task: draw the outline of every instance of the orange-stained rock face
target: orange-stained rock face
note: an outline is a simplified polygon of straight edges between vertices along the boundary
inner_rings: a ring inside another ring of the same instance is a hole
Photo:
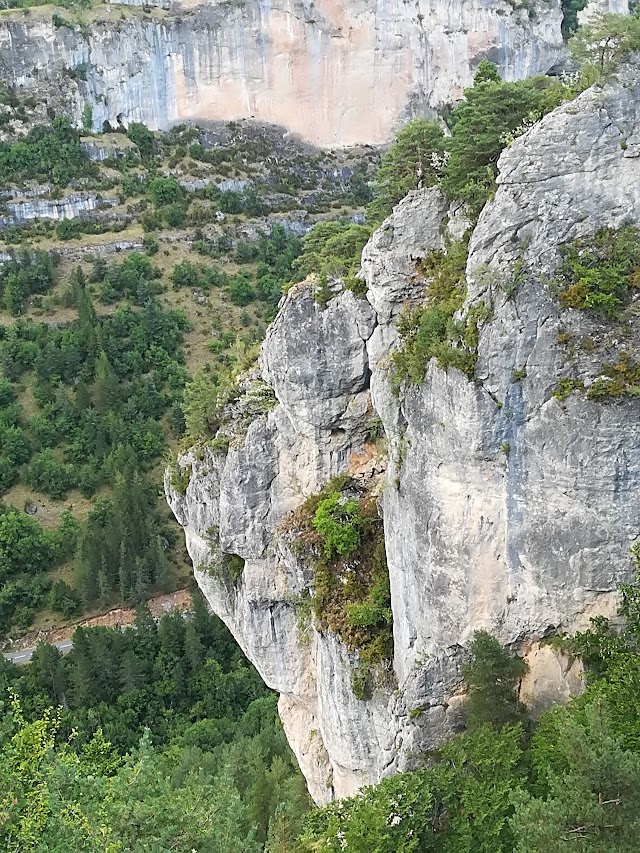
[[[151,128],[164,128],[176,122],[249,118],[277,124],[315,144],[326,147],[385,143],[405,118],[457,98],[472,79],[475,66],[484,57],[496,62],[505,78],[514,79],[545,71],[558,60],[562,50],[559,0],[537,0],[541,8],[535,17],[503,0],[419,0],[415,5],[399,0],[235,0],[202,3],[186,0],[173,5],[169,14],[157,10],[150,16],[129,9],[123,22],[110,9],[104,20],[91,22],[87,39],[78,32],[53,28],[50,20],[36,14],[28,20],[6,19],[0,26],[0,62],[17,85],[32,89],[57,75],[61,85],[67,87],[79,119],[87,94],[63,76],[63,69],[87,64],[87,86],[97,129],[105,122],[143,121]]]

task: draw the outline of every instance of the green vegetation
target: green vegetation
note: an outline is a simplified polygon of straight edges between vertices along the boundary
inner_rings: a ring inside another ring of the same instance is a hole
[[[588,237],[577,240],[563,247],[561,268],[553,284],[563,307],[587,311],[598,325],[598,332],[581,338],[562,331],[557,338],[558,344],[565,348],[568,358],[575,361],[578,355],[585,355],[594,361],[600,352],[602,359],[597,376],[588,383],[585,377],[560,378],[557,382],[552,395],[563,401],[574,391],[583,391],[590,400],[600,403],[615,402],[640,395],[640,367],[637,362],[632,332],[635,313],[633,294],[640,286],[640,234],[635,226],[626,226],[616,230],[605,228]],[[617,360],[612,360],[612,350]]]
[[[465,202],[472,219],[477,218],[481,209],[494,192],[498,158],[505,146],[548,112],[580,92],[583,81],[569,85],[542,76],[516,82],[502,81],[495,66],[484,59],[478,67],[473,86],[465,90],[463,99],[444,117],[451,136],[444,136],[440,122],[415,119],[400,130],[395,141],[384,156],[374,184],[374,197],[367,210],[368,220],[375,225],[391,212],[392,208],[409,190],[438,184],[450,199]]]
[[[585,386],[583,380],[564,378],[558,380],[551,395],[562,402],[568,398],[574,391],[583,391]]]
[[[196,596],[192,617],[164,616],[156,626],[147,609],[140,609],[135,627],[122,631],[104,628],[77,629],[72,652],[64,659],[53,646],[40,645],[30,665],[17,669],[0,659],[0,684],[5,698],[8,690],[16,697],[0,711],[0,846],[7,850],[114,850],[217,850],[258,853],[268,839],[284,838],[289,845],[298,830],[300,817],[308,807],[306,790],[276,715],[276,697],[268,691],[217,618],[209,615],[202,597]]]
[[[173,538],[158,514],[156,494],[144,474],[160,458],[170,434],[162,419],[184,385],[185,373],[181,343],[186,323],[182,315],[159,305],[148,289],[149,258],[131,255],[122,264],[106,268],[100,287],[103,295],[122,290],[145,307],[119,306],[111,315],[97,316],[81,268],[70,275],[66,297],[76,317],[60,327],[23,319],[0,329],[0,363],[5,376],[3,384],[5,404],[0,415],[0,485],[5,492],[19,482],[58,501],[75,488],[89,499],[107,485],[110,494],[99,497],[75,537],[66,541],[67,553],[38,558],[37,563],[23,566],[18,560],[19,574],[5,593],[2,631],[13,623],[25,629],[39,606],[45,606],[52,581],[43,577],[27,597],[22,590],[31,574],[46,575],[62,560],[75,560],[75,588],[67,595],[93,607],[97,601],[104,606],[116,599],[139,600],[157,589],[170,588],[173,580],[159,540]],[[38,252],[33,258],[26,254],[6,265],[1,275],[4,292],[21,284],[23,292],[41,292],[51,287],[54,275],[50,257]],[[27,383],[33,397],[33,411],[28,417],[17,400]],[[55,534],[41,529],[39,523],[10,508],[6,518],[22,517],[25,523],[45,537]]]
[[[640,47],[640,18],[636,11],[630,15],[598,13],[591,18],[588,24],[580,27],[569,43],[573,58],[587,68],[591,68],[599,75],[609,74],[615,72],[620,63]]]
[[[358,698],[367,699],[375,685],[375,667],[390,658],[392,650],[392,624],[389,583],[382,525],[375,499],[359,490],[344,476],[329,481],[321,492],[308,498],[292,515],[289,521],[289,529],[294,535],[294,548],[313,566],[314,586],[311,601],[311,610],[319,627],[337,634],[351,651],[357,652],[359,663],[353,675],[352,685]]]
[[[87,157],[80,147],[78,130],[73,129],[67,118],[59,117],[54,119],[51,127],[41,125],[33,128],[24,139],[13,143],[0,142],[0,183],[4,185],[31,179],[51,182],[58,186],[65,187],[74,179],[81,177],[94,177],[97,173],[97,167]]]
[[[605,402],[640,396],[640,364],[636,363],[627,353],[621,352],[618,361],[613,364],[602,366],[600,375],[596,378],[587,391],[587,398],[595,402]]]
[[[492,63],[483,61],[479,64],[473,87],[465,91],[464,99],[452,110],[449,120],[451,136],[446,145],[447,159],[443,172],[441,185],[448,197],[466,202],[472,217],[476,217],[495,189],[498,156],[511,138],[524,130],[564,100],[568,100],[574,95],[567,86],[543,77],[536,77],[514,83],[502,81]]]
[[[360,543],[360,531],[361,523],[359,502],[355,498],[347,499],[339,492],[333,491],[320,501],[313,517],[313,526],[322,539],[325,557],[330,560],[335,556],[347,556],[353,553],[358,547]]]
[[[427,278],[427,303],[413,308],[407,307],[397,320],[401,346],[393,352],[391,363],[391,379],[394,389],[399,390],[403,383],[418,383],[423,382],[430,359],[436,358],[440,368],[456,367],[473,379],[475,368],[480,326],[490,318],[490,309],[482,302],[468,310],[464,318],[459,316],[466,294],[465,272],[466,262],[466,241],[450,242],[445,252],[434,251],[419,263],[419,272]]]
[[[560,302],[564,308],[589,309],[610,318],[617,317],[630,300],[632,291],[640,287],[640,234],[635,226],[627,226],[617,230],[605,228],[586,238],[579,239],[564,247],[562,264],[557,283]]]
[[[343,279],[347,287],[360,292],[361,286],[355,277],[359,269],[362,250],[373,232],[370,227],[345,221],[336,221],[317,224],[302,240],[302,253],[293,264],[293,268],[301,279],[314,273],[326,287],[328,277],[339,277]]]
[[[562,33],[565,40],[569,39],[575,33],[578,28],[578,16],[579,12],[586,8],[588,0],[562,0],[563,17],[562,28]]]
[[[462,674],[467,686],[467,695],[465,707],[467,720],[467,729],[472,730],[485,725],[501,726],[514,724],[520,722],[524,716],[524,707],[519,703],[516,693],[516,688],[527,669],[526,663],[519,658],[512,656],[500,646],[496,639],[484,631],[476,631],[469,647],[471,661],[462,667]]]
[[[374,197],[367,209],[367,220],[375,225],[391,213],[393,206],[412,190],[437,184],[444,164],[446,142],[442,128],[437,122],[420,118],[416,118],[406,124],[397,132],[395,140],[383,157],[375,178],[373,189]]]
[[[54,281],[55,259],[47,253],[37,251],[32,253],[24,251],[18,255],[14,253],[11,260],[3,265],[0,271],[0,292],[4,306],[12,315],[17,316],[24,313],[27,300],[30,296],[37,294],[44,294],[49,291]]]

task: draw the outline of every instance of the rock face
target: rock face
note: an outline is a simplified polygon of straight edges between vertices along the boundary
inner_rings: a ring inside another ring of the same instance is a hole
[[[344,795],[391,772],[414,766],[421,753],[445,740],[460,725],[461,693],[460,666],[473,631],[483,628],[528,657],[531,668],[520,690],[535,711],[580,689],[580,670],[541,642],[547,635],[584,629],[592,615],[615,613],[618,583],[631,577],[630,547],[640,536],[640,449],[638,396],[596,403],[580,390],[559,399],[551,394],[560,379],[580,379],[588,389],[621,354],[640,362],[640,311],[629,310],[625,328],[583,311],[561,308],[552,285],[562,245],[607,226],[640,225],[640,70],[634,66],[611,84],[594,87],[542,120],[501,155],[498,191],[481,215],[471,237],[467,269],[467,310],[483,300],[492,313],[481,329],[475,378],[430,362],[423,382],[394,395],[389,384],[388,355],[397,342],[396,319],[406,302],[425,300],[425,285],[415,261],[444,246],[442,234],[462,229],[437,189],[414,192],[401,202],[364,249],[362,266],[368,289],[366,301],[345,290],[321,309],[307,283],[289,292],[263,346],[259,372],[278,402],[237,433],[226,456],[206,448],[190,452],[179,463],[192,471],[183,496],[167,482],[167,498],[184,529],[200,587],[270,686],[281,692],[280,710],[287,733],[317,802]],[[289,511],[332,476],[367,454],[366,425],[372,403],[382,420],[388,446],[388,468],[382,499],[393,613],[395,690],[380,687],[369,702],[355,698],[349,681],[354,659],[335,636],[300,622],[298,605],[313,579],[281,526]],[[247,561],[237,586],[216,571],[222,549]],[[238,424],[259,394],[250,383],[238,405]]]
[[[111,198],[99,198],[94,194],[83,195],[77,194],[72,194],[60,199],[22,199],[18,201],[8,201],[4,204],[9,215],[0,217],[0,229],[8,226],[21,225],[35,219],[50,219],[58,221],[64,219],[85,218],[102,209],[118,205],[117,199]]]
[[[387,142],[401,120],[459,97],[481,59],[494,61],[507,80],[547,72],[563,54],[560,0],[537,0],[523,5],[505,0],[467,0],[455,4],[422,0],[410,7],[400,0],[352,0],[308,2],[303,0],[195,2],[171,3],[171,13],[155,8],[105,9],[84,26],[54,25],[49,12],[33,8],[27,20],[19,13],[3,18],[0,27],[0,77],[28,93],[50,91],[50,104],[62,103],[80,125],[85,102],[92,106],[93,129],[101,130],[105,119],[114,126],[140,120],[154,130],[190,120],[200,122],[248,118],[280,125],[317,145],[333,147]]]

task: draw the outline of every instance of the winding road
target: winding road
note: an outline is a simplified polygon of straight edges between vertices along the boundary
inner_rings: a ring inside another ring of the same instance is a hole
[[[12,651],[4,652],[3,654],[6,659],[15,664],[25,664],[29,662],[37,647],[31,647]],[[71,639],[67,639],[57,642],[53,642],[52,645],[56,646],[63,654],[67,653],[71,650],[73,643]]]
[[[107,612],[55,631],[44,632],[38,636],[31,635],[24,638],[22,642],[32,642],[34,645],[13,649],[9,649],[3,652],[4,658],[17,665],[28,663],[37,649],[38,641],[45,642],[58,648],[63,654],[67,654],[74,646],[70,636],[77,627],[87,627],[102,626],[123,629],[135,623],[136,613],[135,609],[119,607]],[[147,602],[153,616],[157,621],[161,616],[172,613],[188,611],[191,606],[191,592],[187,589],[181,589],[171,593],[165,593],[154,597]],[[57,634],[58,639],[54,639]]]

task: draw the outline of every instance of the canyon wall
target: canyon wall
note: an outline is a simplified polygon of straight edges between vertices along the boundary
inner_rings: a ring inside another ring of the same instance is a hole
[[[518,79],[546,71],[563,57],[560,0],[539,0],[521,5],[505,0],[463,0],[454,4],[433,0],[373,0],[317,0],[224,0],[220,2],[171,4],[171,10],[103,5],[86,13],[84,23],[75,23],[64,10],[53,22],[50,9],[38,8],[4,15],[0,24],[0,78],[26,93],[46,94],[51,107],[67,110],[80,125],[85,103],[92,107],[92,126],[99,131],[106,120],[114,126],[140,121],[155,129],[190,121],[201,123],[249,118],[278,125],[319,146],[332,147],[386,143],[401,122],[458,98],[472,79],[476,65],[484,58],[496,62],[504,79]]]
[[[179,460],[183,489],[167,474],[167,498],[184,531],[200,587],[268,684],[279,692],[284,727],[317,803],[347,795],[389,773],[412,766],[460,727],[463,698],[460,668],[472,631],[483,628],[528,658],[531,669],[520,691],[536,709],[566,698],[580,688],[580,670],[543,642],[548,636],[587,628],[591,615],[616,613],[618,583],[633,576],[629,549],[640,536],[640,437],[637,430],[640,401],[633,393],[593,401],[585,393],[596,383],[605,388],[607,365],[640,362],[638,295],[620,323],[559,305],[554,283],[562,245],[608,226],[640,225],[640,68],[626,68],[618,81],[596,86],[544,118],[502,154],[496,197],[483,210],[469,244],[466,312],[483,302],[490,312],[480,331],[475,376],[430,362],[423,382],[392,392],[388,356],[398,344],[397,319],[405,304],[424,302],[427,282],[418,261],[464,227],[436,188],[412,192],[376,232],[363,252],[362,270],[368,289],[366,300],[339,288],[324,308],[311,281],[295,286],[287,295],[263,345],[259,367],[243,381],[238,398],[229,405],[223,438],[193,449]],[[336,473],[348,471],[379,499],[383,518],[393,615],[394,659],[368,700],[355,696],[350,679],[358,660],[335,635],[301,616],[301,605],[315,581],[287,523],[292,511]],[[372,405],[383,422],[386,449],[369,441]],[[246,562],[239,578],[225,572],[225,554],[238,555]],[[567,394],[554,393],[563,379],[569,382]]]

